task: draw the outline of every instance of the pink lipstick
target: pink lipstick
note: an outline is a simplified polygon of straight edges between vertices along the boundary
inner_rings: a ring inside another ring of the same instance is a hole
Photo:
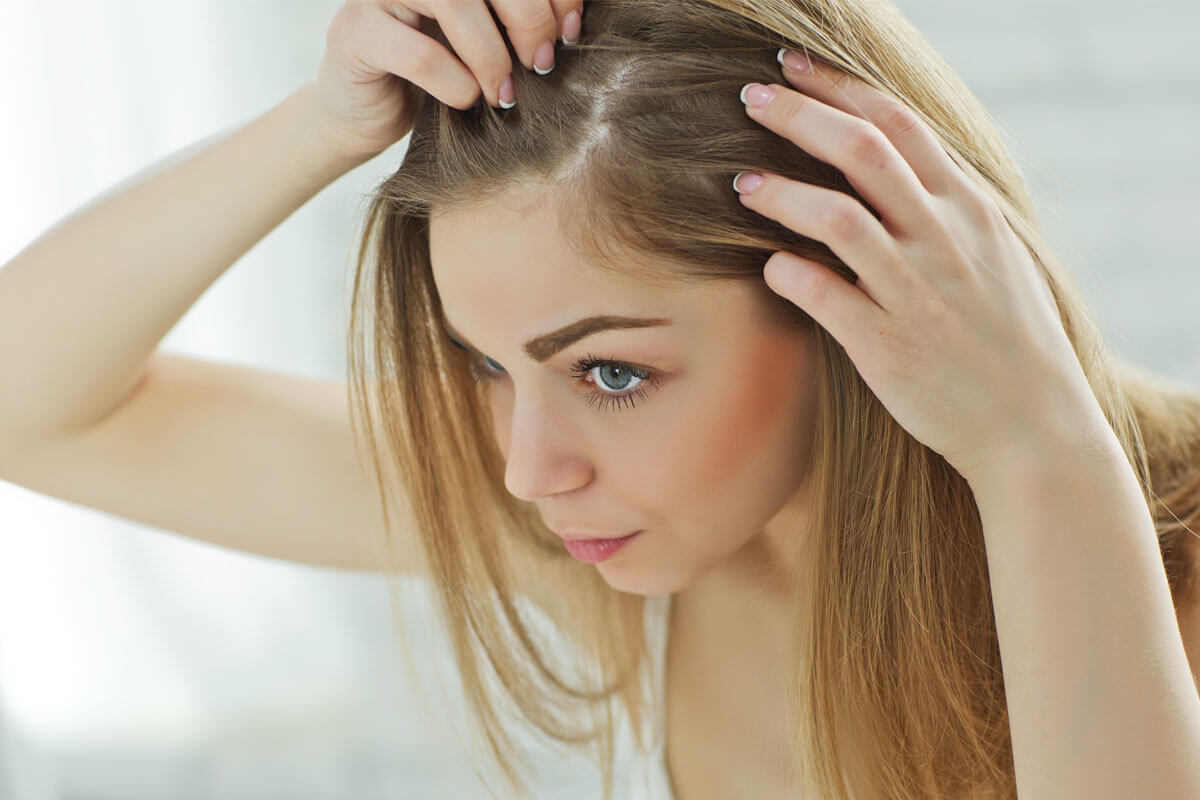
[[[570,554],[581,561],[589,563],[598,563],[606,560],[614,555],[642,532],[640,530],[624,537],[612,539],[594,539],[565,541],[564,545]]]

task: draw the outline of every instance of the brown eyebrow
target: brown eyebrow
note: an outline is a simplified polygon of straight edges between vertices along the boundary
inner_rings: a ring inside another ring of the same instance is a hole
[[[524,343],[523,350],[536,362],[543,363],[565,348],[590,335],[604,330],[654,327],[674,324],[674,319],[657,317],[635,317],[604,315],[584,318],[552,332],[531,338]],[[469,341],[455,330],[448,320],[442,319],[446,330],[451,336],[473,347]]]

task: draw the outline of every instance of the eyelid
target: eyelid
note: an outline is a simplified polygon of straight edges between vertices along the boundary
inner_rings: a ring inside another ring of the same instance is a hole
[[[450,342],[456,347],[469,353],[477,355],[483,355],[478,350],[462,342],[456,338],[448,335]]]
[[[500,364],[486,356],[476,349],[460,341],[454,337],[447,334],[448,338],[454,346],[468,353],[471,358],[480,361],[491,361]]]

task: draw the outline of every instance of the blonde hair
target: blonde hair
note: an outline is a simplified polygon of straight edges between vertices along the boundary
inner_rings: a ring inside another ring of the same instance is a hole
[[[794,599],[795,640],[789,696],[795,768],[809,796],[827,798],[1014,797],[1015,785],[1004,688],[982,536],[972,494],[961,476],[896,423],[866,386],[839,344],[805,314],[764,287],[760,267],[772,252],[785,249],[828,266],[851,281],[856,274],[827,248],[741,206],[729,185],[737,171],[760,169],[861,197],[840,172],[747,118],[737,95],[745,82],[781,83],[776,49],[792,46],[901,100],[921,117],[956,162],[996,203],[1044,273],[1089,383],[1136,471],[1157,524],[1160,548],[1176,608],[1184,601],[1189,580],[1186,542],[1200,518],[1200,396],[1112,359],[1077,289],[1042,237],[1024,181],[982,105],[898,10],[883,0],[617,0],[588,3],[581,44],[558,48],[556,69],[544,78],[516,69],[518,106],[500,112],[483,103],[465,113],[425,97],[401,168],[380,184],[368,210],[354,283],[349,352],[356,434],[368,442],[383,492],[404,488],[472,712],[509,787],[522,793],[521,755],[503,726],[497,704],[507,703],[550,742],[595,747],[607,798],[613,790],[614,711],[620,702],[638,735],[650,702],[638,678],[648,663],[643,628],[644,597],[614,591],[591,566],[572,561],[532,506],[509,495],[483,389],[475,384],[466,355],[449,344],[431,271],[428,236],[432,210],[463,209],[497,196],[537,199],[553,194],[564,236],[599,268],[632,269],[670,281],[743,280],[761,288],[763,304],[780,323],[811,331],[818,349],[819,408],[811,466],[815,539]],[[521,563],[533,562],[571,581],[560,602],[579,652],[557,664],[551,642],[539,636],[518,602]]]

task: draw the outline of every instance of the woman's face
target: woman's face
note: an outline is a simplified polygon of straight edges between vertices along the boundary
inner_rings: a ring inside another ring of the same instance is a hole
[[[519,213],[501,199],[435,216],[430,225],[432,271],[452,337],[468,347],[487,384],[498,446],[506,459],[505,485],[512,495],[536,505],[546,525],[565,538],[608,538],[643,531],[616,554],[595,566],[612,587],[649,596],[681,591],[705,575],[738,566],[763,567],[762,555],[790,552],[790,544],[771,537],[795,536],[791,515],[801,498],[815,416],[812,337],[770,327],[745,282],[681,283],[671,289],[592,270],[561,237],[551,208]],[[596,331],[587,335],[540,342],[528,353],[524,343],[589,318],[613,316],[652,319],[663,324]],[[622,362],[616,365],[590,365],[588,359]]]

